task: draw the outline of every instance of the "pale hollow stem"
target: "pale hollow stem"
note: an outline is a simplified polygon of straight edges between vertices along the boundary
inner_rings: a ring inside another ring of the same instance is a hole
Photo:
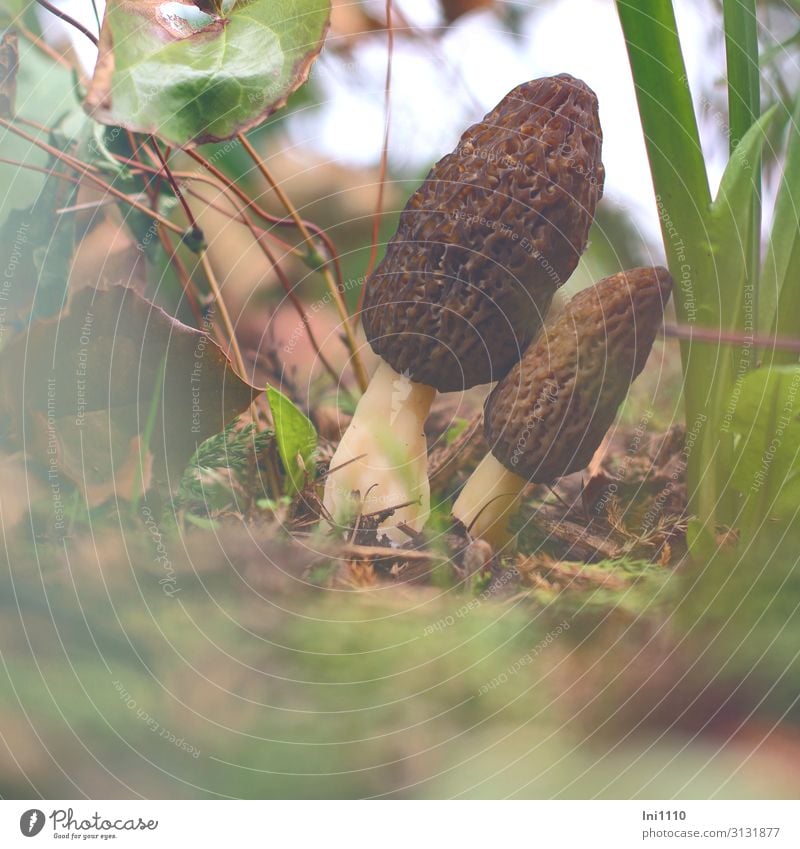
[[[422,530],[430,512],[430,491],[427,472],[427,444],[423,428],[437,391],[432,387],[415,382],[397,372],[385,362],[381,362],[359,402],[350,425],[342,438],[330,464],[332,470],[326,478],[323,504],[337,527],[345,529],[352,527],[357,518],[396,507],[396,511],[381,524],[381,530],[392,542],[407,542],[409,537],[398,526],[402,523],[417,531]]]
[[[507,469],[490,452],[481,461],[466,483],[453,507],[453,517],[461,522],[468,530],[472,537],[485,539],[496,549],[501,548],[508,543],[510,536],[508,525],[510,519],[518,507],[522,492],[528,482],[523,478]]]

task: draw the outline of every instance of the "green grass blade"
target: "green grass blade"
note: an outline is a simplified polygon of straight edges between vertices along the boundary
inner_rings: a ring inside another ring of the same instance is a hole
[[[773,330],[780,336],[800,336],[800,230],[800,97],[789,122],[784,170],[774,210],[772,229],[766,252],[762,274],[763,301],[765,313],[761,327],[769,331]],[[797,361],[797,355],[789,352],[775,351],[771,360],[777,364],[788,364]]]
[[[617,0],[617,7],[627,47],[655,188],[674,218],[684,221],[703,219],[711,198],[698,130],[671,0],[655,0],[645,5],[636,0]],[[670,243],[670,234],[664,230],[665,245]]]
[[[719,300],[709,242],[711,195],[685,65],[671,0],[652,0],[645,5],[638,0],[615,0],[626,43],[657,201],[667,262],[676,284],[673,296],[679,323],[719,326]],[[687,428],[697,433],[697,446],[688,461],[687,478],[690,512],[701,519],[691,530],[694,547],[713,546],[713,516],[716,508],[715,475],[706,473],[716,456],[714,441],[713,412],[710,408],[709,351],[691,340],[680,344],[684,373],[684,398]]]
[[[752,278],[749,270],[750,246],[759,233],[753,233],[754,221],[751,214],[752,206],[760,188],[760,162],[769,131],[778,113],[778,106],[772,106],[746,131],[726,167],[717,196],[711,207],[709,230],[717,284],[725,296],[720,303],[722,330],[740,329],[752,335],[755,328],[750,324],[743,326],[736,321],[739,308],[747,299],[746,285],[756,286],[758,281]]]
[[[730,137],[729,141],[731,153],[760,114],[760,77],[756,9],[755,0],[724,0],[723,8],[726,50]]]
[[[723,0],[723,10],[726,50],[729,121],[729,149],[733,156],[738,145],[760,114],[760,75],[756,7],[756,0]],[[749,202],[750,226],[750,235],[745,258],[745,266],[752,293],[751,307],[753,313],[749,316],[741,303],[738,324],[743,331],[752,333],[758,321],[759,299],[758,280],[761,262],[760,256],[761,212],[761,155],[752,163],[753,181],[753,192]],[[748,327],[748,322],[752,322],[754,326]]]

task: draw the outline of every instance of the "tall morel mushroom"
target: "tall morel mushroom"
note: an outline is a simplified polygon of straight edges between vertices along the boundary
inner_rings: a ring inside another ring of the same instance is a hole
[[[595,94],[582,82],[565,74],[522,84],[509,93],[484,119],[466,130],[454,152],[439,161],[407,203],[381,263],[367,281],[362,322],[371,347],[382,359],[332,460],[323,502],[335,522],[346,522],[357,509],[366,514],[398,507],[383,526],[389,538],[405,539],[397,527],[401,522],[419,531],[429,513],[426,446],[423,428],[436,392],[456,391],[497,380],[508,372],[539,329],[556,290],[573,271],[586,245],[597,202],[602,194],[604,171],[600,158],[602,138]]]
[[[529,482],[548,483],[585,467],[601,443],[631,385],[642,370],[649,355],[672,289],[672,279],[665,268],[639,268],[613,275],[574,296],[560,315],[549,321],[522,358],[486,399],[483,426],[491,449],[468,480],[454,505],[453,514],[472,534],[498,545],[507,540],[507,522],[516,508],[522,490]]]

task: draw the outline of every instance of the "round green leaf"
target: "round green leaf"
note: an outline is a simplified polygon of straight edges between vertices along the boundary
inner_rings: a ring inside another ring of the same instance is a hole
[[[219,0],[215,2],[165,2],[161,0],[109,0],[102,28],[99,59],[84,106],[98,121],[120,125],[137,132],[156,134],[171,144],[182,146],[225,140],[256,125],[286,102],[288,96],[306,80],[310,67],[322,47],[329,20],[330,0]]]

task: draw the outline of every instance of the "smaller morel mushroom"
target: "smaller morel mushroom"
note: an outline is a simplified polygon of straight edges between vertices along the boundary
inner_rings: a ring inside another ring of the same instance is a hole
[[[508,540],[507,522],[516,508],[523,488],[529,483],[551,483],[557,478],[585,468],[601,443],[631,385],[644,367],[663,317],[663,309],[671,293],[672,279],[665,268],[639,268],[613,275],[576,295],[559,315],[546,324],[537,340],[528,348],[523,357],[487,398],[484,410],[484,430],[492,451],[482,460],[465,485],[454,506],[453,515],[475,537],[481,537],[498,546]]]
[[[381,263],[366,282],[362,322],[368,342],[381,360],[331,461],[322,504],[333,523],[347,528],[354,514],[387,514],[380,531],[399,543],[409,538],[400,526],[421,530],[430,511],[425,422],[437,392],[459,391],[498,380],[508,372],[539,329],[556,291],[574,270],[586,245],[596,206],[603,192],[602,138],[596,96],[584,82],[563,74],[517,85],[485,118],[465,131],[456,150],[439,160],[407,203]]]

